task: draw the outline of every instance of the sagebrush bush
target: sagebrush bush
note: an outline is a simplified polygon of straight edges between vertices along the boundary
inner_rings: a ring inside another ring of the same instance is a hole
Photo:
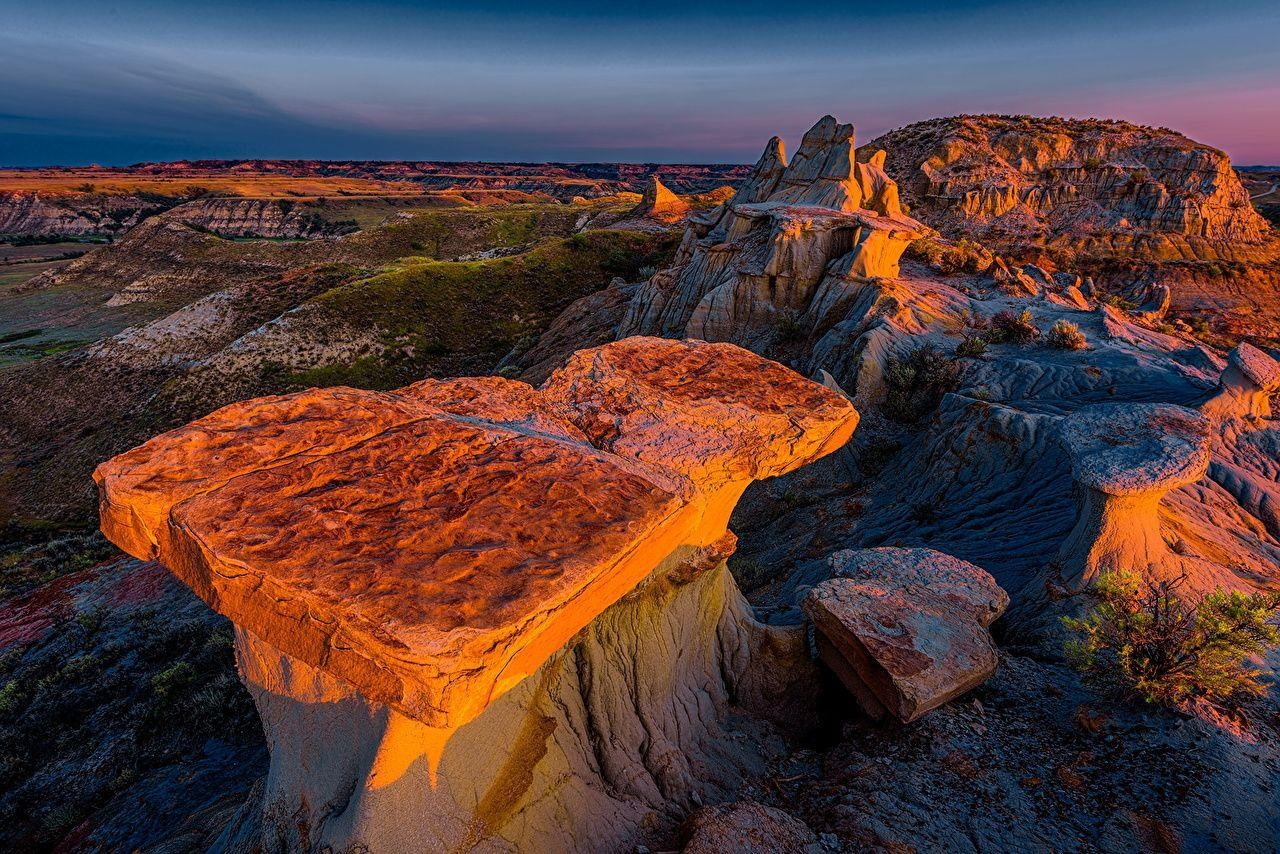
[[[933,345],[922,345],[909,352],[905,358],[893,358],[889,360],[885,374],[886,392],[884,411],[892,419],[908,423],[917,421],[925,414],[934,410],[945,393],[952,391],[958,386],[961,368],[954,360]]]
[[[1008,341],[1024,344],[1031,342],[1040,336],[1041,330],[1035,325],[1033,317],[1028,309],[1015,314],[1012,310],[1002,310],[992,317],[988,338],[997,343]]]
[[[1065,644],[1068,660],[1095,684],[1122,696],[1171,707],[1196,697],[1219,703],[1265,692],[1259,671],[1246,664],[1246,659],[1280,645],[1280,628],[1274,623],[1280,611],[1280,594],[1247,594],[1218,590],[1193,604],[1178,595],[1182,579],[1146,584],[1132,571],[1105,572],[1092,587],[1095,605],[1083,618],[1063,618],[1064,625],[1075,635]]]
[[[1087,338],[1077,325],[1069,321],[1060,319],[1052,324],[1046,335],[1046,342],[1049,346],[1066,350],[1075,350],[1084,349],[1087,345]]]
[[[972,335],[964,337],[960,343],[956,346],[955,353],[956,358],[973,357],[979,357],[985,354],[987,347],[987,342],[984,336],[980,335]]]

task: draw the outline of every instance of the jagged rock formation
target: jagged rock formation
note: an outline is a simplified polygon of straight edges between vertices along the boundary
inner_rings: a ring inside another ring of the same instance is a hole
[[[827,559],[834,577],[815,586],[805,598],[804,609],[818,628],[818,648],[827,663],[871,717],[879,719],[887,712],[908,723],[982,683],[996,671],[997,649],[986,629],[1010,603],[1007,595],[983,569],[931,549],[880,548],[837,552]]]
[[[827,115],[807,132],[795,157],[788,165],[780,139],[775,137],[732,199],[710,211],[692,215],[673,267],[655,274],[636,296],[622,325],[622,334],[656,334],[728,341],[759,349],[777,337],[780,330],[807,313],[824,318],[838,304],[848,301],[859,282],[898,275],[898,261],[909,242],[923,233],[921,225],[901,212],[895,183],[885,174],[883,154],[872,155],[862,162],[855,160],[854,128]]]
[[[497,378],[424,382],[388,394],[338,389],[237,403],[105,463],[98,470],[103,531],[132,555],[158,558],[236,625],[241,675],[256,698],[272,747],[272,770],[263,799],[263,844],[385,850],[618,850],[675,821],[696,799],[727,790],[767,749],[759,733],[740,744],[725,719],[733,701],[778,715],[777,695],[807,666],[803,635],[756,624],[722,565],[734,542],[726,527],[730,511],[750,481],[787,472],[844,444],[859,418],[844,397],[735,347],[693,342],[630,339],[578,354],[539,389]]]
[[[651,175],[645,187],[640,203],[630,212],[629,217],[654,219],[665,222],[679,222],[690,210],[689,204],[669,190],[656,175]]]
[[[1110,121],[982,115],[937,119],[912,124],[875,139],[867,148],[888,150],[887,172],[898,182],[915,215],[947,234],[976,237],[997,245],[1047,245],[1106,255],[1121,254],[1158,259],[1249,258],[1271,238],[1271,228],[1249,203],[1249,196],[1224,153],[1172,131]]]

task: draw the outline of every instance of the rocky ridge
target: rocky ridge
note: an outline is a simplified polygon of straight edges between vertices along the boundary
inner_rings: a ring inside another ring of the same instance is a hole
[[[821,312],[846,301],[859,282],[897,275],[899,258],[910,242],[924,233],[921,225],[901,212],[896,186],[883,170],[884,156],[877,153],[864,162],[855,161],[854,128],[826,115],[806,133],[794,159],[788,164],[780,138],[773,138],[753,170],[730,201],[690,219],[673,267],[654,275],[637,294],[621,326],[622,334],[681,335],[760,346],[785,319],[803,324],[805,312]]]
[[[1108,121],[982,115],[937,119],[912,124],[875,139],[867,149],[888,151],[887,171],[899,184],[915,215],[947,234],[972,237],[994,245],[1060,247],[1091,254],[1126,254],[1163,260],[1250,259],[1259,255],[1269,258],[1270,226],[1251,206],[1249,196],[1224,153],[1169,130]]]

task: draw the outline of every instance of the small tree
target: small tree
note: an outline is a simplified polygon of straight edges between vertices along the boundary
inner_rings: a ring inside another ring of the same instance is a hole
[[[1280,631],[1273,621],[1280,610],[1280,594],[1248,594],[1218,590],[1191,605],[1177,595],[1184,578],[1145,585],[1132,571],[1118,571],[1102,574],[1091,589],[1098,602],[1084,618],[1064,618],[1063,623],[1076,635],[1066,643],[1067,659],[1095,684],[1130,698],[1171,707],[1198,696],[1215,703],[1265,692],[1257,670],[1245,664],[1245,659],[1280,645]]]

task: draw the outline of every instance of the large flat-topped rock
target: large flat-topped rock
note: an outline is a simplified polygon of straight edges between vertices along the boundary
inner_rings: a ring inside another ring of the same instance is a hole
[[[1180,406],[1164,404],[1117,403],[1086,406],[1067,417],[1062,425],[1062,441],[1072,461],[1073,474],[1077,482],[1111,495],[1132,495],[1155,491],[1164,492],[1199,479],[1206,471],[1210,457],[1209,422],[1201,413]]]
[[[840,395],[731,345],[632,338],[578,355],[540,389],[498,378],[428,381],[387,393],[332,388],[234,404],[103,464],[95,474],[102,495],[102,528],[115,543],[141,557],[158,557],[219,612],[280,650],[346,681],[364,694],[437,728],[459,727],[540,666],[572,636],[683,547],[707,546],[723,536],[732,505],[750,480],[786,472],[845,442],[858,416]]]

